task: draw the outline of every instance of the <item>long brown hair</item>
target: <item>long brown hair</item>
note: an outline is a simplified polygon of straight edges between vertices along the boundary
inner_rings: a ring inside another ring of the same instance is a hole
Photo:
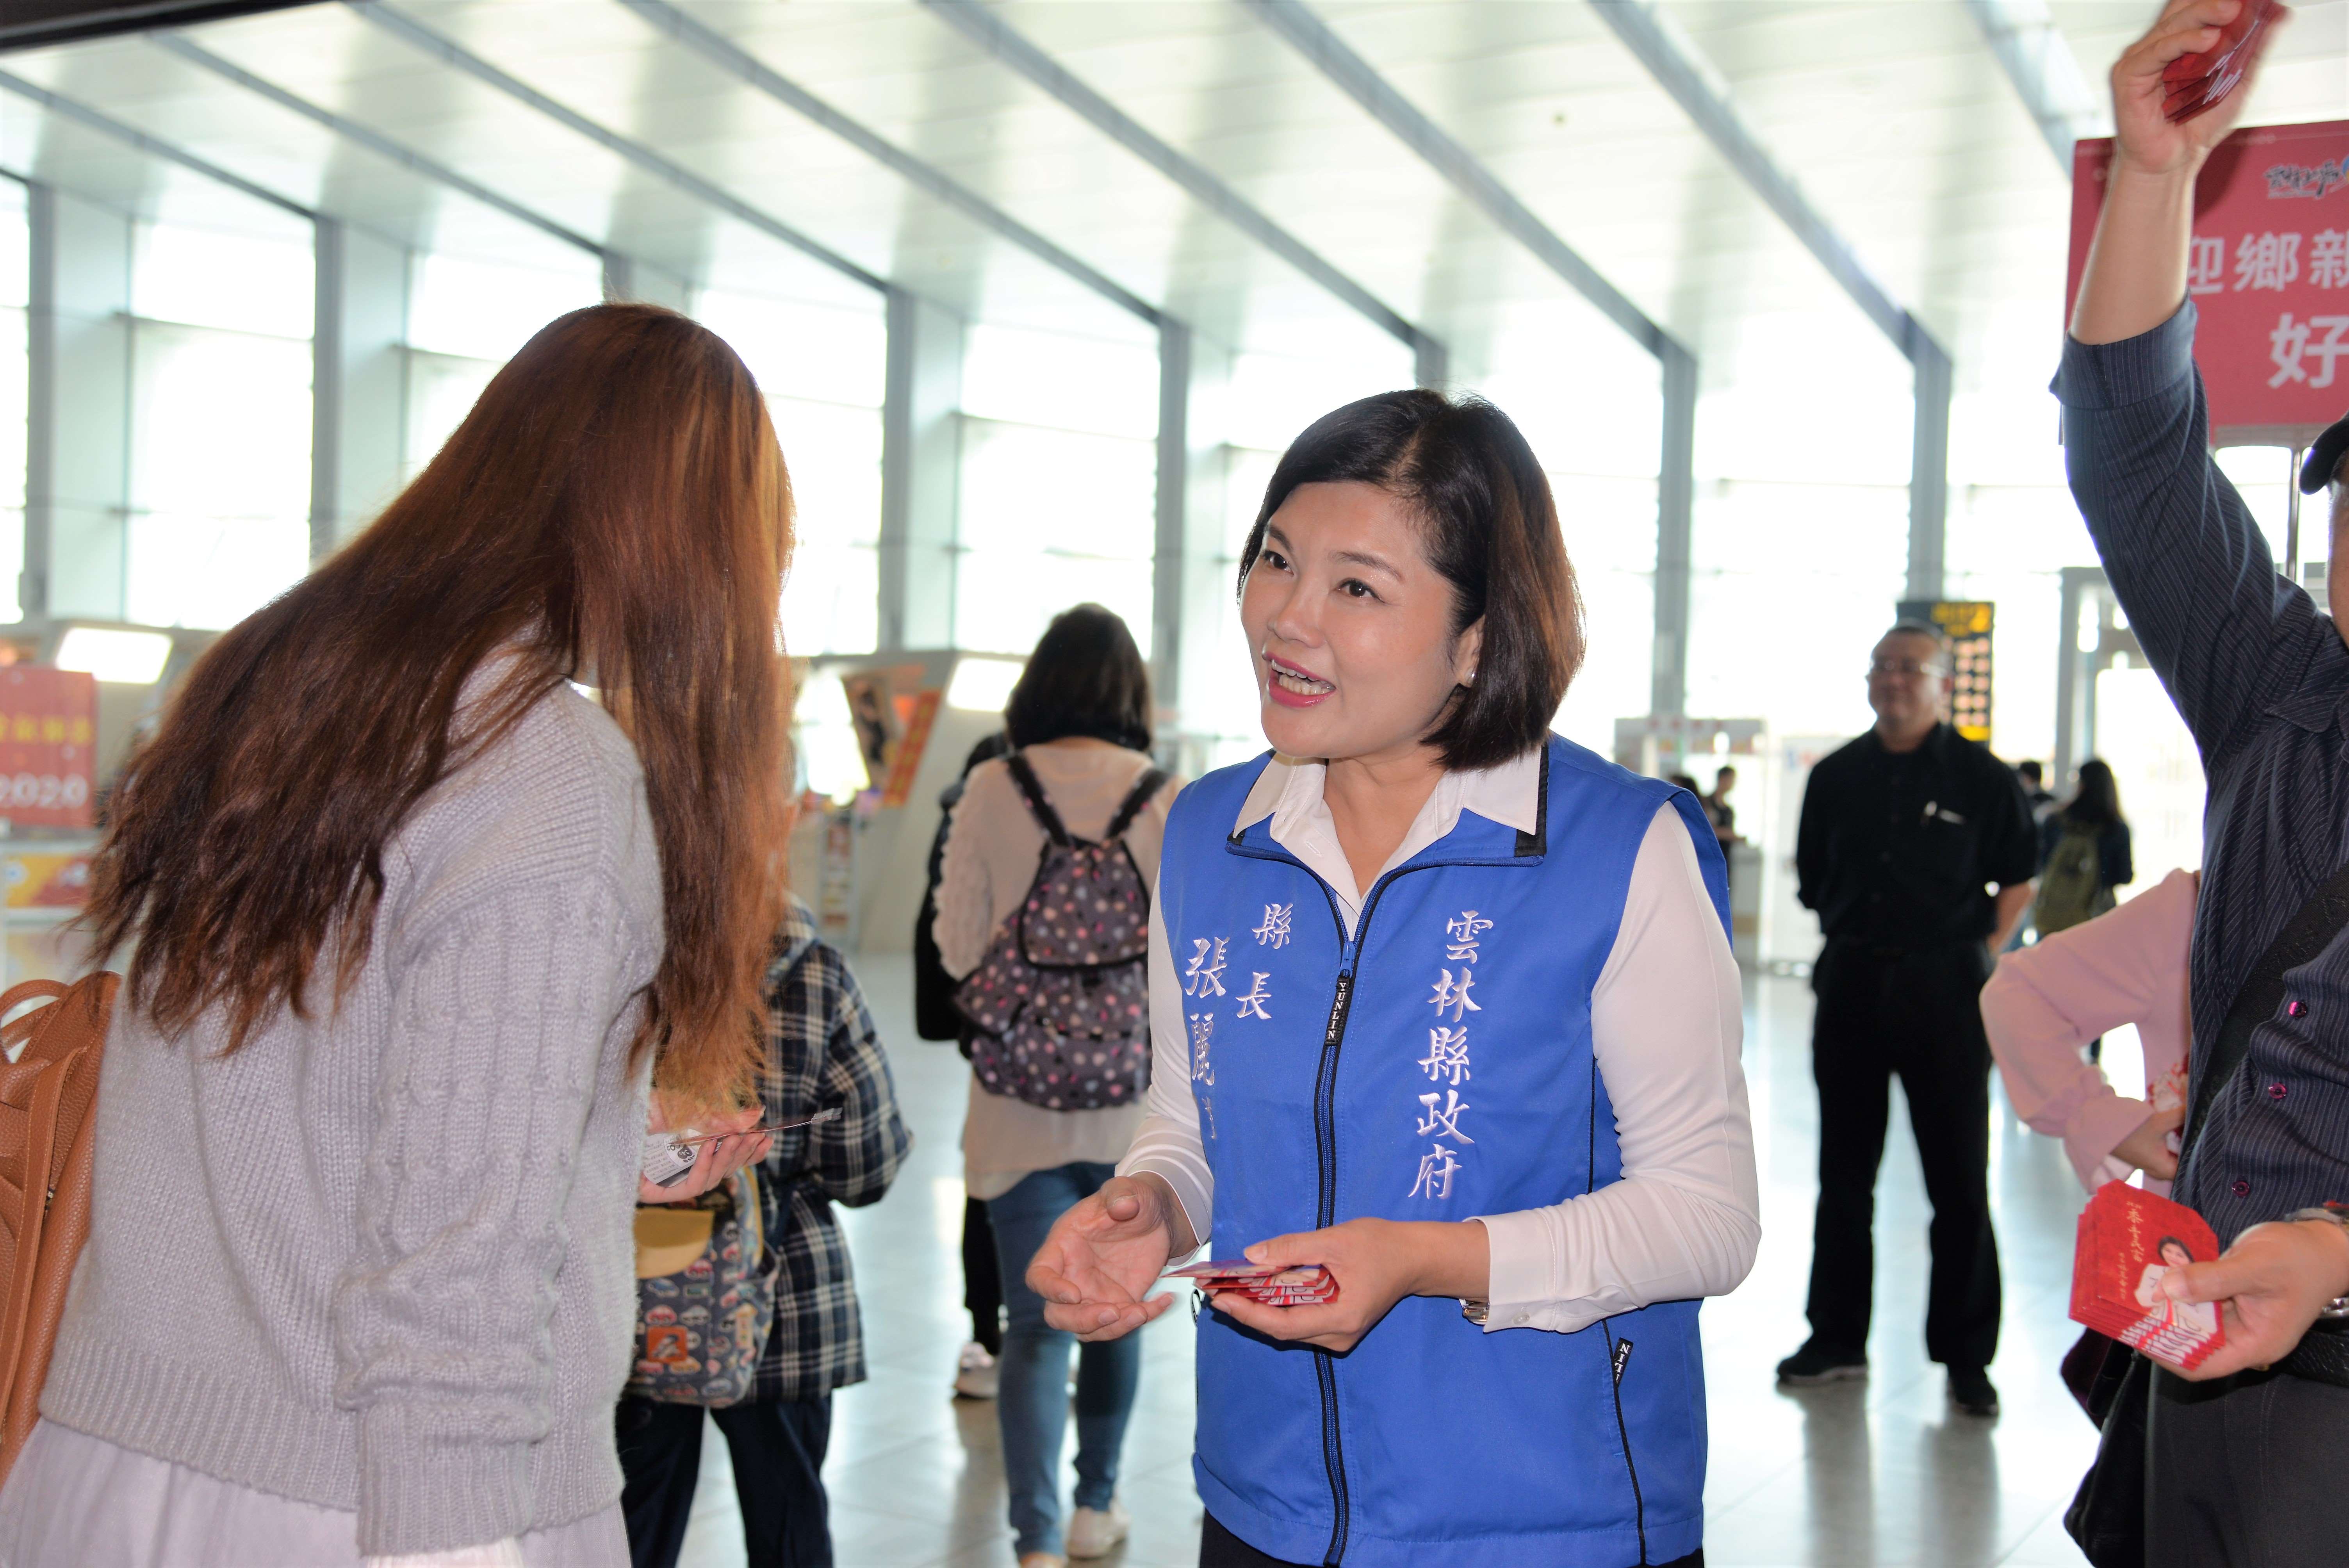
[[[660,864],[667,939],[634,1051],[659,1048],[658,1079],[690,1100],[718,1102],[745,1082],[760,1059],[761,976],[781,898],[787,700],[777,617],[791,536],[790,481],[758,387],[738,356],[709,331],[667,309],[627,303],[574,311],[542,329],[495,377],[431,463],[369,528],[299,584],[219,639],[202,658],[116,793],[88,914],[101,961],[136,934],[130,995],[168,1038],[220,1007],[231,1052],[283,1006],[306,1017],[324,948],[336,1003],[369,954],[388,841],[427,791],[505,734],[562,679],[592,679],[632,739],[642,768]],[[508,646],[520,650],[477,703],[459,699],[476,666]]]

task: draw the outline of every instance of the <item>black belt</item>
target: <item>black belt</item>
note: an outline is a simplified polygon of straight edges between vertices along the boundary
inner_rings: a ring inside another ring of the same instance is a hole
[[[2273,1370],[2305,1379],[2349,1388],[2349,1320],[2319,1320],[2287,1355],[2273,1365]]]

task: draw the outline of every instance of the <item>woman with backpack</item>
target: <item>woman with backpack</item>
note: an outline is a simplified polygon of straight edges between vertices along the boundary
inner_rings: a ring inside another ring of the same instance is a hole
[[[12,1568],[618,1568],[627,1561],[612,1413],[631,1363],[636,1211],[653,1080],[675,1126],[752,1123],[764,976],[786,844],[784,688],[776,614],[790,541],[791,486],[759,387],[722,340],[676,313],[633,303],[584,308],[550,323],[500,371],[431,462],[363,534],[206,651],[115,793],[88,910],[98,957],[129,952],[97,1097],[92,1221],[50,1364],[39,1423],[0,1493],[0,1561]]]
[[[1062,1217],[1028,1272],[1053,1325],[1112,1342],[1173,1305],[1155,1287],[1167,1260],[1207,1243],[1211,1258],[1299,1271],[1282,1305],[1214,1285],[1198,1320],[1195,1479],[1206,1507],[1203,1568],[1344,1563],[1350,1568],[1624,1568],[1702,1562],[1706,1433],[1698,1305],[1744,1279],[1760,1241],[1757,1181],[1741,1063],[1742,1008],[1718,841],[1694,796],[1548,733],[1583,651],[1580,603],[1547,477],[1518,429],[1490,404],[1418,388],[1361,399],[1317,420],[1279,459],[1240,556],[1240,610],[1270,752],[1187,785],[1169,819],[1151,937],[1154,1071],[1148,1117],[1116,1180]]]
[[[1150,1067],[1145,964],[1149,903],[1174,781],[1151,766],[1151,696],[1146,666],[1123,620],[1090,603],[1058,614],[1040,638],[1004,709],[1011,753],[973,768],[950,819],[934,926],[942,965],[960,981],[956,1003],[971,1020],[973,1075],[964,1137],[967,1192],[986,1202],[996,1238],[1008,1315],[997,1385],[1010,1521],[1020,1568],[1058,1568],[1064,1556],[1102,1556],[1126,1534],[1126,1515],[1114,1498],[1120,1448],[1139,1381],[1140,1343],[1133,1339],[1084,1346],[1077,1375],[1077,1507],[1063,1534],[1058,1489],[1071,1335],[1046,1325],[1043,1302],[1024,1282],[1029,1263],[1056,1220],[1107,1181],[1140,1124]]]
[[[2042,937],[2060,933],[2116,907],[2116,888],[2134,881],[2131,831],[2120,808],[2116,779],[2107,763],[2092,758],[2080,766],[2074,797],[2041,823],[2041,870],[2033,908],[2033,926]]]

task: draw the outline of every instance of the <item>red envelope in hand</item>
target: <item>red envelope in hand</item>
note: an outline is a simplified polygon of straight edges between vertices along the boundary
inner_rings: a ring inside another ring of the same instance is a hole
[[[2220,1252],[2214,1233],[2199,1214],[2184,1205],[2121,1182],[2108,1182],[2099,1188],[2079,1220],[2070,1315],[2074,1320],[2168,1364],[2191,1369],[2225,1341],[2217,1304],[2172,1303],[2158,1288],[2166,1273],[2188,1262],[2211,1262]]]
[[[2247,0],[2234,20],[2221,29],[2220,38],[2211,49],[2181,57],[2164,69],[2163,78],[2169,90],[2164,105],[2165,115],[2172,123],[2181,123],[2218,107],[2240,84],[2256,53],[2252,44],[2284,10],[2277,0]]]

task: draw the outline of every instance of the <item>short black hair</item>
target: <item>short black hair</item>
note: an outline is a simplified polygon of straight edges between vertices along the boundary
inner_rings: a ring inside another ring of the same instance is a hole
[[[2037,760],[2026,759],[2015,764],[2015,770],[2019,776],[2029,780],[2035,785],[2044,782],[2044,772],[2042,765]]]
[[[1147,667],[1124,621],[1099,603],[1085,603],[1056,614],[1040,637],[1004,707],[1005,726],[1012,746],[1026,747],[1073,736],[1092,737],[1137,750],[1149,751],[1153,739],[1151,687]]]
[[[1363,481],[1392,493],[1414,511],[1423,528],[1428,560],[1454,590],[1454,634],[1483,620],[1483,640],[1474,684],[1459,686],[1428,738],[1450,769],[1494,767],[1542,742],[1584,656],[1583,609],[1547,476],[1522,434],[1506,414],[1487,401],[1420,388],[1380,394],[1346,405],[1318,419],[1291,443],[1275,470],[1239,559],[1238,583],[1243,592],[1273,515],[1298,487],[1314,483]]]

